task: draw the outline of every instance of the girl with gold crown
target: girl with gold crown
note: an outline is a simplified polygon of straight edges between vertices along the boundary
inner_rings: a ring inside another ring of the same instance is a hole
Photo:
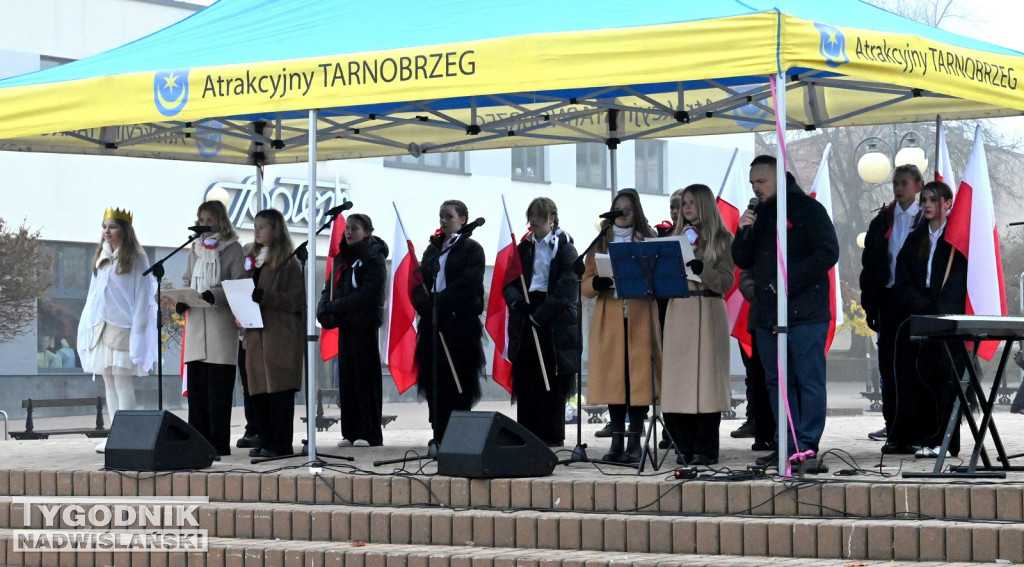
[[[94,258],[92,279],[79,325],[77,346],[83,369],[87,372],[102,374],[104,380],[108,418],[112,421],[115,410],[132,410],[136,408],[135,394],[131,376],[147,376],[157,356],[156,301],[156,279],[142,275],[150,266],[149,260],[137,239],[132,224],[132,216],[130,212],[117,208],[107,208],[102,223],[102,237]],[[97,452],[105,451],[105,442],[96,447]]]

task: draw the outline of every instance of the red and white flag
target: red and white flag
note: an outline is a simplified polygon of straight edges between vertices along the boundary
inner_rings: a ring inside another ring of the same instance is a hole
[[[335,275],[333,282],[331,279],[334,268],[334,259],[340,251],[340,245],[344,235],[346,224],[345,217],[339,214],[332,224],[328,254],[326,262],[325,277],[325,282],[333,287],[339,275]],[[321,328],[319,345],[322,361],[328,361],[338,355],[339,332],[337,328],[333,329],[325,329]]]
[[[943,182],[953,189],[954,195],[957,193],[957,187],[953,173],[953,169],[949,155],[944,130],[939,122],[937,128],[937,141],[934,180]]]
[[[811,188],[810,194],[822,204],[833,224],[835,223],[832,204],[832,193],[828,160],[832,144],[828,144],[825,149],[814,181]],[[844,323],[844,315],[842,304],[841,291],[838,284],[841,280],[838,271],[838,263],[829,270],[830,294],[831,299],[830,306],[831,316],[826,343],[825,353],[828,353],[834,338],[836,327]]]
[[[406,233],[396,206],[396,220],[392,259],[387,297],[387,315],[384,332],[385,344],[382,353],[382,361],[387,364],[400,395],[417,382],[417,367],[415,359],[415,350],[417,338],[415,327],[415,313],[411,297],[411,279],[419,265],[413,245]]]
[[[742,175],[742,168],[736,166],[735,160],[739,150],[734,150],[733,158],[727,171],[721,190],[717,199],[717,205],[724,225],[731,233],[736,234],[739,218],[746,209],[752,194],[749,188],[749,180]],[[740,270],[737,268],[734,273],[734,283],[731,289],[724,296],[727,306],[731,336],[736,337],[749,356],[752,352],[751,337],[747,329],[747,324],[749,309],[749,304],[739,291]]]
[[[494,350],[492,374],[494,380],[511,394],[513,379],[511,370],[513,366],[508,357],[508,331],[509,311],[504,299],[503,287],[521,277],[523,273],[515,238],[503,197],[503,217],[499,232],[498,251],[493,271],[487,309],[486,328],[494,344]]]
[[[998,236],[996,227],[992,192],[981,130],[979,125],[975,132],[974,142],[944,235],[945,240],[962,253],[968,260],[966,313],[971,315],[1000,316],[1007,315],[1005,291]],[[977,353],[987,360],[991,360],[999,341],[985,341]]]

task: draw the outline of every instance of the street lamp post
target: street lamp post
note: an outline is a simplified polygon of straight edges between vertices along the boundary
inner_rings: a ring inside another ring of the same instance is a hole
[[[859,142],[855,149],[855,156],[865,148],[857,162],[858,175],[866,182],[874,184],[883,183],[897,166],[909,164],[916,165],[922,173],[928,168],[928,160],[921,143],[924,138],[917,132],[911,131],[899,136],[897,129],[893,127],[892,145],[881,138],[876,136],[867,137]]]

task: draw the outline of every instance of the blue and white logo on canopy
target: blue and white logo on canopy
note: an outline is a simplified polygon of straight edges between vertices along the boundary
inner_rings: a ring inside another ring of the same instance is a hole
[[[204,130],[193,137],[195,141],[197,151],[200,156],[208,158],[216,157],[220,152],[221,148],[222,134],[220,131],[223,125],[219,122],[214,120],[209,120],[198,123]]]
[[[178,114],[184,107],[188,100],[189,89],[188,82],[189,69],[181,70],[159,71],[154,74],[154,101],[157,109],[163,116],[172,117]]]
[[[849,58],[845,52],[845,35],[837,28],[827,24],[815,23],[814,25],[820,34],[820,40],[819,51],[825,60],[827,65],[834,68],[849,62]]]

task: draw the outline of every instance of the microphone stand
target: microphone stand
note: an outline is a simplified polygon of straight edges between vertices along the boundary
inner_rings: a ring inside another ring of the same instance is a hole
[[[300,244],[280,263],[275,267],[275,271],[286,265],[293,257],[298,259],[300,263],[304,282],[306,272],[308,256],[308,239]],[[272,457],[262,457],[250,459],[251,464],[287,459],[299,456],[308,456],[308,443],[315,443],[315,439],[304,439],[302,452]],[[305,382],[306,389],[314,386],[315,380],[309,379],[311,374],[315,376],[310,364],[308,348],[303,348],[304,366],[307,378]],[[314,236],[318,235],[333,224],[340,212],[333,215],[315,232]],[[317,451],[315,456],[332,458],[341,460],[354,461],[354,457],[321,453]],[[307,423],[315,423],[316,417],[312,408],[308,403],[304,403],[306,412]],[[314,334],[306,337],[306,341],[317,341],[318,337]],[[321,465],[326,464],[318,459],[309,464]],[[333,286],[333,278],[329,278],[328,285]]]
[[[611,224],[603,228],[573,263],[573,270],[577,276],[577,296],[576,300],[577,316],[577,329],[580,348],[577,374],[576,379],[577,443],[569,458],[560,461],[555,464],[563,464],[567,465],[578,462],[590,462],[586,452],[587,445],[582,442],[582,435],[583,411],[581,398],[582,394],[582,347],[583,343],[582,330],[582,279],[585,272],[585,258],[594,248],[600,239],[604,236]]]
[[[162,318],[162,305],[158,300],[156,318],[158,350],[157,365],[158,389],[158,409],[163,411],[163,375],[162,362],[163,358],[162,354],[163,348],[162,331],[163,327]],[[153,274],[157,281],[157,293],[159,294],[162,287],[162,279],[165,274],[164,262],[200,237],[200,233],[194,233],[182,244],[162,258],[153,264],[150,268],[143,272],[142,276],[147,276]]]

